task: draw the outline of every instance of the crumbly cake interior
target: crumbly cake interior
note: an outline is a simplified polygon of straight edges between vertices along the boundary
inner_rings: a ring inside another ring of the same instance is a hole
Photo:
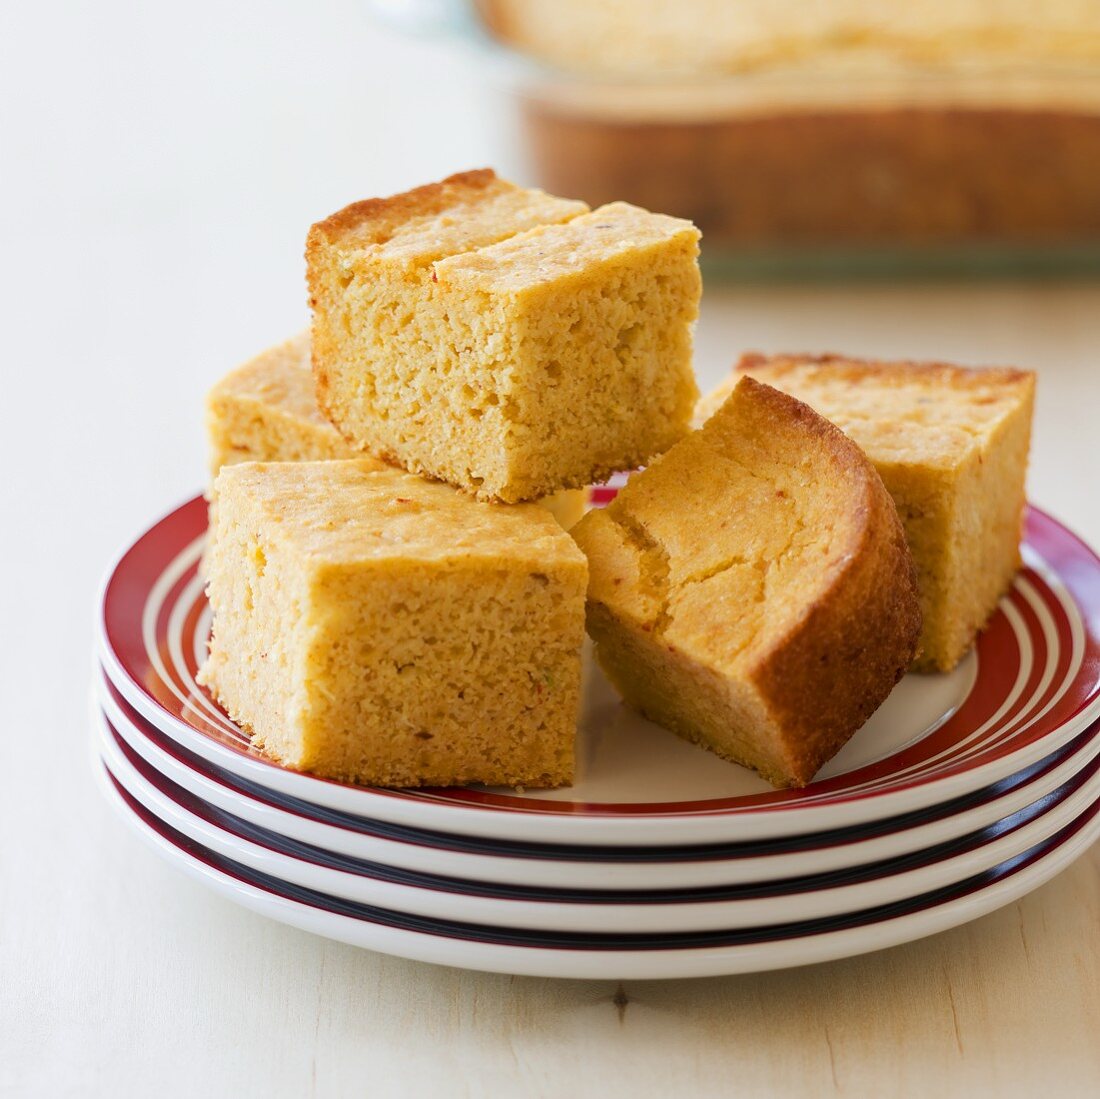
[[[499,404],[486,392],[483,415],[494,419],[504,440],[507,463],[504,474],[513,496],[530,496],[555,483],[584,484],[639,465],[664,450],[683,434],[698,393],[691,368],[692,334],[701,287],[697,262],[699,233],[688,223],[616,202],[561,225],[538,228],[487,248],[441,260],[434,268],[447,297],[476,302],[486,296],[495,305],[504,343],[492,352],[510,365]],[[481,369],[492,374],[494,365],[487,360]]]
[[[355,458],[368,460],[368,456],[350,446],[319,409],[315,398],[310,336],[308,330],[266,351],[225,377],[211,390],[207,402],[207,422],[213,477],[224,465],[245,461],[302,461]],[[550,512],[567,531],[585,512],[587,495],[584,489],[565,490],[534,501]],[[379,468],[388,468],[382,460],[373,459]]]
[[[217,481],[217,530],[208,567],[214,626],[210,655],[200,675],[229,713],[251,733],[255,744],[288,765],[330,777],[385,786],[468,784],[553,786],[572,780],[587,569],[583,555],[545,510],[531,505],[507,507],[481,503],[444,486],[354,460],[295,464],[245,463],[225,468]]]
[[[317,399],[350,442],[418,472],[442,478],[486,498],[513,502],[582,486],[651,458],[686,430],[696,392],[690,366],[690,330],[698,303],[697,232],[687,223],[616,204],[586,215],[585,205],[515,188],[490,174],[469,182],[446,181],[444,194],[408,195],[350,208],[313,228],[308,245]]]
[[[325,577],[315,595],[331,608],[306,660],[313,702],[306,716],[303,767],[385,785],[518,785],[549,788],[572,782],[580,677],[579,649],[583,627],[583,585],[543,579],[547,574],[504,567],[471,570],[444,566],[404,570],[386,583],[387,603],[379,599],[378,585],[362,575],[339,573]],[[370,615],[371,636],[356,628],[364,612]]]
[[[864,547],[877,478],[849,443],[821,442],[822,421],[791,400],[786,408],[748,381],[726,402],[704,429],[694,432],[630,482],[606,509],[588,514],[573,532],[590,560],[589,621],[600,662],[625,698],[649,717],[782,785],[805,781],[883,699],[911,655],[915,633],[915,605],[898,616],[912,637],[896,639],[887,628],[881,653],[860,660],[890,664],[835,729],[830,727],[832,703],[842,710],[848,703],[831,697],[852,655],[845,647],[866,640],[857,627],[847,639],[826,630],[812,659],[831,660],[827,682],[816,684],[818,697],[808,703],[816,728],[795,730],[784,722],[757,680],[760,668],[793,637]],[[911,580],[909,562],[887,547],[899,560],[899,605]],[[867,604],[869,620],[880,610],[873,600]],[[786,688],[795,693],[800,682],[792,677]]]
[[[234,476],[220,475],[215,484],[215,499],[224,487],[231,498],[211,510],[212,527],[204,564],[208,598],[214,610],[214,626],[208,657],[198,674],[198,682],[208,687],[228,713],[250,733],[254,745],[278,760],[296,767],[302,758],[301,743],[306,703],[303,656],[310,630],[307,615],[309,579],[302,559],[296,555],[276,524],[264,525],[258,502],[245,499]]]
[[[924,624],[917,670],[950,670],[966,652],[1017,572],[1035,377],[1028,372],[1008,369],[969,370],[944,364],[871,363],[831,356],[814,357],[746,355],[733,376],[700,404],[701,419],[720,404],[743,372],[800,398],[843,429],[871,459],[896,503],[917,568]]]

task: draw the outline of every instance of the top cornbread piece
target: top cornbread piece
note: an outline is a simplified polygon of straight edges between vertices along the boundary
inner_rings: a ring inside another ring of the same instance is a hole
[[[313,358],[319,404],[349,443],[410,469],[446,480],[483,498],[515,502],[586,484],[645,462],[687,431],[697,393],[691,369],[691,332],[699,300],[698,233],[689,223],[617,203],[588,214],[584,205],[515,187],[486,171],[469,173],[392,198],[357,204],[312,227],[307,244],[308,277],[313,311]]]
[[[913,566],[894,505],[872,466],[848,438],[803,403],[746,377],[707,422],[630,481],[604,510],[589,512],[572,533],[589,560],[588,625],[599,661],[627,702],[654,720],[728,759],[753,767],[776,786],[804,785],[885,699],[912,659],[920,624]]]
[[[330,777],[380,785],[521,784],[533,786],[559,785],[572,779],[587,563],[573,542],[544,509],[531,505],[508,507],[482,503],[447,486],[393,470],[379,471],[367,460],[298,463],[244,463],[224,467],[216,482],[217,526],[208,562],[209,596],[213,614],[212,640],[200,678],[261,749],[288,765]]]
[[[700,417],[719,405],[743,373],[795,395],[842,428],[869,456],[895,500],[916,563],[924,622],[917,670],[951,670],[965,654],[1011,584],[1020,563],[1020,540],[1035,383],[1034,373],[1013,369],[966,369],[941,363],[869,362],[834,355],[744,355],[733,376],[700,404]]]
[[[367,456],[351,447],[318,408],[315,397],[309,332],[303,333],[263,352],[219,381],[208,394],[206,410],[212,475],[216,476],[222,466],[244,461],[298,461],[354,458],[369,460]],[[567,530],[580,518],[586,508],[586,492],[580,489],[564,491],[538,500]],[[380,459],[373,459],[378,468],[392,468]]]

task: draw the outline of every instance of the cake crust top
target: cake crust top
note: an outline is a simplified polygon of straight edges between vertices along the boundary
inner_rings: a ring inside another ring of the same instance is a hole
[[[209,392],[208,403],[215,406],[224,401],[240,400],[253,402],[275,409],[340,437],[336,430],[322,414],[316,403],[312,370],[310,333],[305,331],[262,353],[222,378]]]
[[[865,553],[876,515],[887,514],[896,526],[896,515],[877,473],[851,440],[805,404],[750,377],[741,377],[710,423],[680,442],[627,485],[603,513],[590,513],[576,530],[583,546],[597,538],[606,548],[593,558],[589,597],[608,604],[725,665],[759,662],[807,616],[852,562]]]
[[[397,195],[355,202],[312,226],[307,239],[306,260],[314,263],[325,249],[334,247],[345,253],[411,265],[424,265],[442,257],[473,250],[540,225],[565,221],[589,211],[585,203],[553,196],[539,190],[522,188],[498,177],[490,168],[460,173]]]
[[[823,382],[833,381],[850,383],[868,380],[896,386],[912,384],[944,386],[964,392],[991,389],[1003,391],[1015,387],[1025,387],[1034,381],[1034,372],[1012,367],[967,367],[935,361],[896,360],[892,361],[855,358],[834,353],[810,354],[779,353],[771,355],[750,351],[742,354],[735,369],[745,373],[767,369],[776,375],[800,373]]]
[[[805,402],[848,434],[877,463],[949,469],[979,453],[1008,418],[1031,406],[1036,380],[1033,371],[1002,367],[968,368],[939,362],[875,361],[836,355],[778,354],[744,353],[730,377],[698,404],[697,421],[704,421],[726,399],[740,377],[748,375],[784,391]]]
[[[584,556],[548,511],[536,504],[497,505],[480,502],[442,483],[430,482],[398,470],[382,468],[372,458],[331,461],[280,463],[245,462],[223,468],[214,487],[220,514],[231,517],[236,507],[246,508],[263,522],[266,534],[291,546],[295,553],[320,566],[348,566],[390,560],[433,562],[466,560],[506,566],[510,562],[529,564],[537,570],[584,564]]]
[[[480,249],[443,258],[433,265],[435,276],[441,285],[460,284],[474,289],[498,292],[518,292],[530,286],[571,277],[584,277],[590,266],[679,239],[697,255],[700,232],[690,221],[651,212],[624,202],[615,202],[563,222],[542,225]]]

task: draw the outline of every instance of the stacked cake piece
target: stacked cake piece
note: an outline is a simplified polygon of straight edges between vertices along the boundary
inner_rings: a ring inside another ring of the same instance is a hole
[[[201,678],[259,747],[288,765],[343,779],[386,785],[490,783],[561,785],[573,777],[587,570],[585,557],[562,529],[576,519],[585,486],[611,472],[646,462],[688,431],[698,395],[691,366],[691,331],[699,302],[698,233],[689,223],[618,204],[598,210],[511,185],[489,172],[473,172],[393,198],[355,204],[313,227],[306,247],[314,329],[245,366],[213,390],[208,409],[215,471],[213,533],[205,565],[214,615],[213,639]]]
[[[383,785],[514,784],[561,785],[572,778],[587,568],[582,554],[546,511],[532,505],[484,506],[450,488],[364,459],[294,464],[243,463],[229,467],[218,477],[217,521],[208,575],[216,629],[203,675],[232,713],[248,725],[258,746],[282,761],[332,777]]]
[[[589,212],[580,204],[513,187],[488,172],[473,172],[387,200],[355,204],[312,228],[307,246],[318,401],[351,445],[391,458],[412,471],[440,478],[487,499],[514,502],[587,485],[618,470],[633,468],[665,449],[688,429],[697,395],[691,364],[691,327],[696,318],[701,286],[697,260],[699,234],[690,223],[617,203]]]
[[[308,331],[264,352],[225,377],[210,392],[207,403],[207,420],[212,474],[215,478],[223,466],[246,461],[273,462],[359,458],[365,460],[371,455],[348,444],[316,404],[310,337]],[[585,510],[585,490],[577,489],[557,492],[533,501],[548,510],[566,530],[576,523]],[[379,468],[389,468],[388,463],[375,459]]]

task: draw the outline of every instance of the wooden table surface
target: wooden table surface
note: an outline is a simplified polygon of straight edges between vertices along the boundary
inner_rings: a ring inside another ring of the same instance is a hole
[[[479,162],[492,151],[470,124],[459,75],[443,105],[412,89],[374,115],[369,108],[422,57],[409,44],[368,42],[355,4],[320,5],[321,17],[252,3],[168,16],[136,4],[25,13],[22,26],[0,30],[0,98],[9,171],[0,174],[0,237],[6,244],[0,297],[11,306],[6,336],[2,563],[5,567],[0,660],[6,706],[0,775],[0,1096],[580,1095],[585,1096],[1080,1096],[1100,1094],[1100,846],[1028,898],[964,927],[878,954],[798,970],[710,980],[618,983],[512,978],[433,967],[360,951],[275,924],[220,899],[159,861],[108,812],[91,781],[86,710],[95,583],[118,542],[202,483],[201,394],[237,360],[304,324],[300,241],[307,222],[345,199],[395,188]],[[1030,495],[1088,539],[1100,545],[1100,462],[1095,455],[1100,401],[1100,284],[991,284],[708,287],[698,337],[698,370],[705,385],[716,380],[741,349],[826,350],[1031,366],[1041,374]],[[432,121],[414,142],[409,126],[428,112]],[[432,75],[448,74],[446,57],[432,54]]]

